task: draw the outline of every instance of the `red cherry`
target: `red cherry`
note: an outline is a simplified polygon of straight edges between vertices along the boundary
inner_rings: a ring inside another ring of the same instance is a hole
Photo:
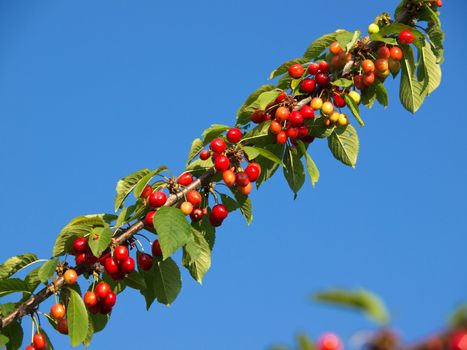
[[[212,211],[213,216],[217,218],[218,219],[223,220],[228,216],[228,212],[226,207],[222,204],[217,204],[213,206]]]
[[[283,131],[279,132],[276,136],[276,142],[279,144],[285,144],[287,140],[287,136],[286,132]]]
[[[126,258],[120,262],[120,266],[119,266],[122,273],[127,274],[134,272],[135,268],[135,262],[133,258],[129,257]]]
[[[107,294],[106,298],[103,301],[103,305],[108,308],[112,308],[116,303],[116,294],[112,291],[111,291]]]
[[[192,177],[191,173],[184,173],[180,175],[177,180],[178,184],[183,185],[181,186],[186,186],[190,185],[193,181],[193,177]]]
[[[200,205],[202,200],[202,196],[201,195],[198,191],[194,190],[191,190],[187,192],[186,197],[187,201],[188,201],[196,207]]]
[[[121,245],[116,247],[113,254],[115,259],[120,262],[124,260],[128,257],[129,254],[128,249],[126,246]]]
[[[144,219],[144,223],[146,227],[154,228],[153,227],[153,219],[156,212],[157,211],[151,211],[147,213]]]
[[[242,131],[240,129],[236,128],[232,128],[230,129],[229,129],[226,135],[227,139],[230,143],[238,143],[241,139],[243,135]]]
[[[334,105],[339,108],[342,108],[346,106],[346,102],[345,101],[338,93],[334,93],[333,97]]]
[[[287,131],[287,136],[292,139],[296,139],[294,138],[298,137],[298,128],[294,127],[290,127]]]
[[[227,146],[225,142],[222,138],[216,138],[212,140],[210,144],[210,149],[214,152],[219,154],[223,153],[226,149]]]
[[[162,206],[166,203],[167,198],[165,193],[160,191],[155,191],[157,192],[154,192],[150,195],[149,200],[150,205],[155,208],[158,208]]]
[[[217,218],[211,213],[209,217],[209,220],[212,226],[217,227],[221,226],[223,221],[223,220]]]
[[[148,198],[151,194],[153,191],[152,187],[150,185],[146,185],[143,191],[140,196],[140,198]]]
[[[111,257],[111,253],[109,249],[107,249],[107,250],[103,252],[103,254],[99,258],[98,262],[99,260],[100,265],[104,266],[105,265],[105,261],[106,259]]]
[[[200,152],[200,159],[202,160],[206,160],[210,158],[211,156],[211,152],[208,150],[204,150]]]
[[[236,185],[240,187],[242,187],[247,186],[249,182],[250,182],[248,177],[246,173],[242,171],[236,174]]]
[[[317,73],[315,77],[316,82],[318,85],[318,86],[322,88],[328,86],[330,82],[330,78],[329,78],[328,74],[324,73]]]
[[[402,30],[399,35],[399,42],[406,45],[411,44],[414,40],[415,38],[411,31],[407,29],[403,30]]]
[[[155,240],[152,245],[152,254],[154,257],[158,257],[162,256],[162,252],[159,241],[157,240]]]
[[[66,319],[60,319],[57,324],[57,328],[58,332],[62,334],[67,335],[69,330],[68,329],[68,323]]]
[[[455,332],[451,335],[450,342],[450,350],[467,350],[467,331],[463,330],[460,330]]]
[[[310,65],[309,65],[307,70],[309,74],[314,75],[317,73],[318,73],[319,69],[319,65],[315,63],[310,63]]]
[[[203,215],[203,210],[198,208],[195,208],[190,216],[192,220],[192,221],[196,222],[202,219]]]
[[[338,336],[332,333],[326,333],[320,338],[319,343],[319,347],[318,345],[319,350],[340,350],[341,348],[341,342]]]
[[[109,307],[103,304],[100,304],[99,311],[102,315],[106,315],[110,313],[111,313],[112,309],[112,307]]]
[[[305,137],[308,133],[308,127],[306,126],[300,126],[298,129],[298,137],[301,138]]]
[[[311,93],[314,91],[316,84],[315,80],[308,78],[306,79],[304,79],[300,84],[300,90],[306,93]]]
[[[138,266],[140,270],[146,271],[151,269],[153,265],[153,259],[151,255],[144,253],[140,253],[142,254],[139,254],[137,259],[138,263]]]
[[[215,169],[220,172],[222,172],[230,168],[230,162],[229,158],[223,155],[221,155],[217,157],[215,161]]]
[[[83,299],[84,299],[84,302],[87,308],[91,308],[97,305],[98,301],[97,297],[95,293],[91,291],[87,291],[89,292],[86,292]]]
[[[105,271],[110,275],[117,273],[119,270],[119,266],[117,260],[114,258],[110,257],[105,260],[104,265]]]
[[[246,173],[250,182],[253,182],[257,180],[261,173],[261,166],[257,163],[250,163],[245,169],[245,173]]]
[[[64,305],[60,304],[55,304],[51,307],[50,312],[51,316],[56,320],[59,320],[64,318],[66,314],[65,308]]]
[[[395,46],[390,49],[390,58],[393,58],[391,59],[399,61],[401,60],[403,56],[403,52],[402,51],[399,47]]]
[[[102,281],[98,283],[95,289],[95,293],[99,301],[100,300],[104,300],[111,291],[110,287],[108,283]]]
[[[89,266],[93,265],[98,262],[98,258],[93,255],[91,254],[93,253],[86,253],[85,258],[85,264]]]
[[[33,340],[33,344],[36,350],[42,350],[46,349],[47,345],[46,339],[44,335],[40,333],[38,333],[34,335]]]
[[[326,73],[327,72],[329,68],[329,64],[325,61],[321,61],[319,64],[319,72],[324,73]]]
[[[288,69],[288,75],[295,79],[300,78],[304,73],[304,69],[302,65],[300,64],[292,64]]]
[[[304,120],[313,119],[314,117],[314,109],[309,105],[304,105],[300,110],[300,112]]]
[[[292,111],[289,117],[289,122],[293,125],[299,126],[299,125],[303,124],[303,117],[301,113],[302,112],[296,111]]]
[[[390,56],[390,49],[386,46],[382,46],[377,50],[378,58],[388,59]]]
[[[283,92],[281,93],[276,97],[275,102],[275,103],[279,103],[285,100],[286,96],[287,96],[286,93]]]
[[[73,241],[73,250],[75,254],[77,254],[84,253],[88,248],[88,242],[86,238],[78,238]]]
[[[125,273],[120,270],[115,273],[111,275],[110,275],[112,279],[117,281],[119,280],[123,280],[125,277]],[[121,265],[118,266],[121,268]]]
[[[361,90],[364,90],[366,87],[365,82],[364,84],[363,76],[361,75],[355,75],[354,78],[353,77],[355,87]]]
[[[84,263],[86,259],[86,254],[84,253],[82,253],[75,256],[75,263],[76,265],[80,265]]]
[[[258,109],[251,114],[250,118],[252,122],[258,124],[263,122],[267,120],[267,116],[268,116],[266,112],[262,110]]]
[[[36,349],[33,345],[29,345],[24,349],[27,350],[36,350]]]

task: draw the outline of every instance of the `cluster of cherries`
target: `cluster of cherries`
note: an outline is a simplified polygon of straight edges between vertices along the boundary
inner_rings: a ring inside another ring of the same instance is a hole
[[[117,298],[115,292],[111,290],[111,288],[109,284],[101,280],[95,287],[94,291],[87,291],[83,297],[84,303],[89,312],[93,314],[97,314],[99,313],[105,315],[111,313],[112,309],[116,303]]]

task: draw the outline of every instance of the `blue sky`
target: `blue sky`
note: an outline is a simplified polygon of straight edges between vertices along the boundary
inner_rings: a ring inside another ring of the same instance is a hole
[[[235,111],[251,91],[264,83],[270,71],[286,60],[300,56],[314,38],[339,28],[364,29],[381,11],[394,9],[398,1],[352,1],[319,2],[298,0],[292,3],[275,1],[203,1],[175,3],[150,1],[5,1],[0,1],[0,173],[2,222],[0,260],[29,250],[48,258],[57,232],[76,215],[112,211],[115,185],[118,179],[140,168],[167,165],[176,173],[182,169],[191,141],[212,123],[233,124]],[[121,349],[142,345],[163,349],[264,349],[275,343],[290,344],[299,330],[316,337],[325,331],[335,331],[347,341],[355,332],[375,327],[361,315],[309,303],[308,296],[314,291],[333,286],[369,288],[383,297],[392,312],[394,326],[405,339],[415,340],[443,327],[450,312],[467,298],[467,277],[465,273],[467,172],[467,122],[464,110],[466,71],[463,66],[467,28],[464,16],[467,6],[463,1],[445,1],[442,18],[447,40],[442,84],[414,117],[399,105],[396,83],[389,83],[390,107],[363,111],[366,126],[359,130],[361,150],[356,170],[345,167],[333,159],[324,141],[314,143],[309,150],[321,171],[321,178],[314,190],[309,183],[295,202],[281,175],[253,194],[254,222],[249,228],[238,214],[230,216],[218,233],[211,269],[201,287],[183,271],[183,290],[171,308],[158,305],[146,313],[143,299],[134,291],[120,297],[107,330],[95,336],[91,349]],[[54,334],[57,349],[69,348],[67,337]]]

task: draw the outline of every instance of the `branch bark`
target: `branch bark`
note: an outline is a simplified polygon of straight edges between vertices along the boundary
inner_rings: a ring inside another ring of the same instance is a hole
[[[31,296],[29,299],[22,303],[13,311],[8,315],[0,319],[0,330],[1,330],[9,325],[13,322],[35,311],[37,307],[60,289],[64,287],[66,283],[63,276],[58,276],[56,279],[37,293]],[[216,172],[214,168],[210,168],[197,179],[187,186],[181,191],[175,194],[170,195],[166,201],[165,206],[174,206],[183,198],[188,191],[199,188],[207,184],[209,180]],[[115,238],[116,244],[121,244],[143,229],[144,229],[144,222],[139,220],[128,228]],[[78,275],[81,275],[85,270],[83,266],[74,267]]]

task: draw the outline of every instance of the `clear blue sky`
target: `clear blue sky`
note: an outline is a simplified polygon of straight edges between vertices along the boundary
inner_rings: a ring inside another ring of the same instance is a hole
[[[164,164],[180,172],[192,139],[211,123],[233,123],[235,111],[251,91],[265,82],[270,71],[285,60],[300,56],[312,39],[339,28],[364,29],[381,11],[394,9],[398,1],[294,1],[135,1],[0,1],[0,171],[2,221],[0,259],[30,250],[48,258],[57,233],[75,215],[112,211],[116,180],[142,167],[154,167]],[[333,159],[324,141],[314,143],[310,150],[323,175],[314,190],[309,183],[295,202],[282,177],[277,177],[253,195],[255,219],[249,228],[238,214],[232,215],[219,231],[211,270],[200,287],[183,271],[183,292],[169,309],[158,304],[147,314],[142,298],[133,290],[119,299],[108,329],[95,337],[91,349],[127,349],[136,345],[160,349],[263,349],[274,343],[291,343],[294,333],[303,330],[315,337],[324,331],[334,330],[348,340],[355,331],[374,327],[360,315],[312,304],[306,299],[311,292],[333,286],[369,288],[384,297],[393,315],[393,325],[408,339],[415,340],[442,327],[453,307],[467,300],[466,247],[467,150],[465,100],[466,2],[447,0],[443,9],[443,23],[447,38],[442,84],[414,117],[400,107],[395,84],[390,83],[390,107],[363,111],[367,126],[360,130],[361,151],[356,170],[345,167]],[[53,334],[58,349],[68,349],[68,338]]]

